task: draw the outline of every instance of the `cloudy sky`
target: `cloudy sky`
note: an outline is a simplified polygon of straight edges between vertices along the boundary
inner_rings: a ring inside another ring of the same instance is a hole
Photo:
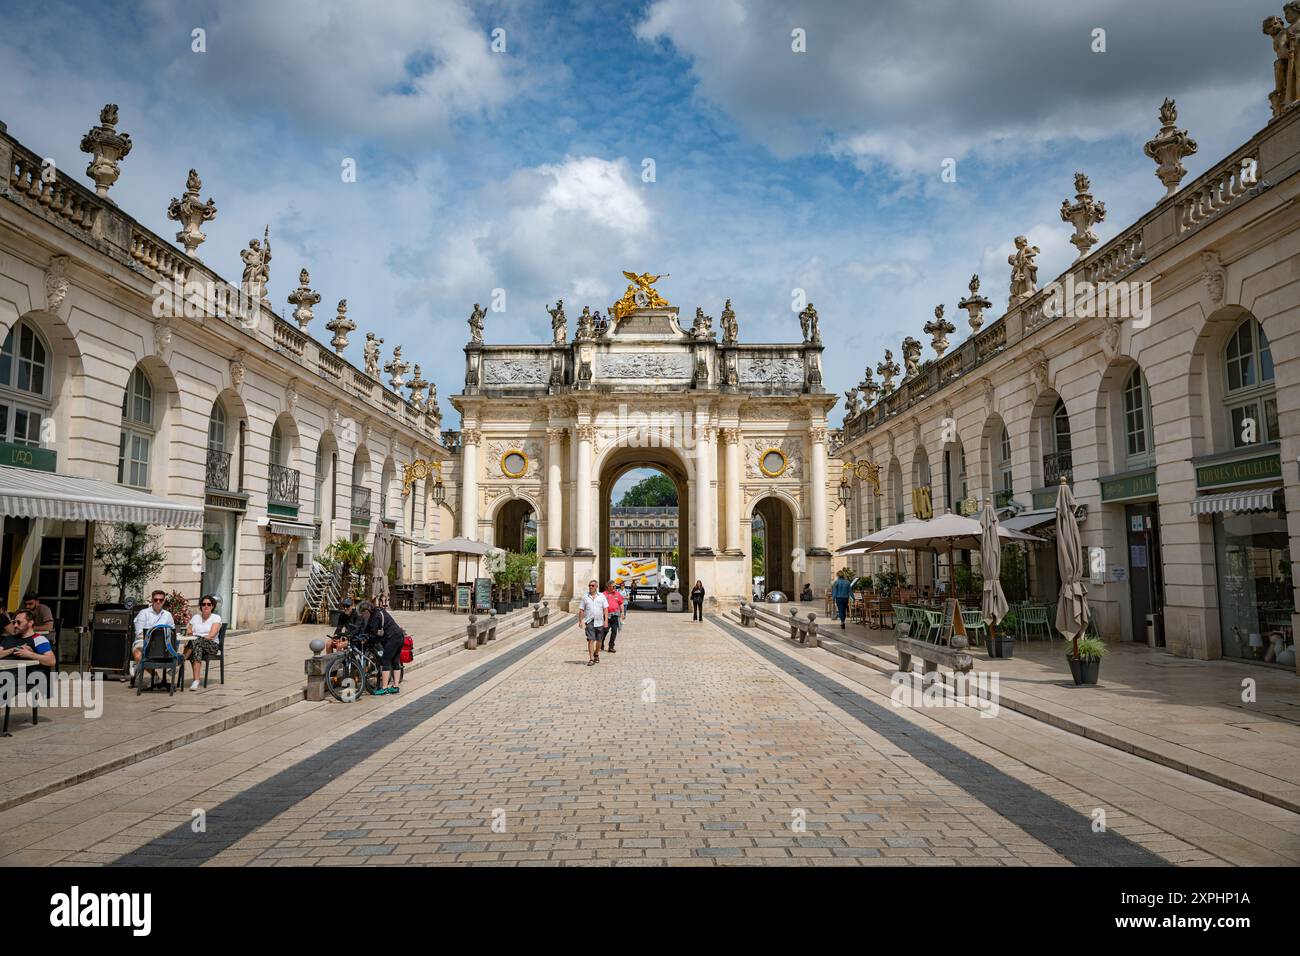
[[[790,2],[775,0],[653,0],[633,3],[459,2],[448,0],[77,3],[9,1],[0,40],[0,117],[16,138],[80,176],[88,160],[76,147],[104,102],[115,101],[135,145],[111,194],[120,205],[164,237],[175,234],[164,213],[193,165],[220,210],[198,255],[229,279],[240,276],[239,250],[269,222],[274,254],[269,292],[283,315],[301,265],[324,298],[313,331],[323,342],[334,302],[346,296],[351,317],[421,363],[443,397],[459,390],[470,307],[504,289],[506,310],[488,315],[489,343],[544,341],[550,334],[545,304],[563,296],[571,321],[585,303],[602,310],[624,289],[623,268],[671,274],[660,290],[688,316],[698,304],[716,318],[731,296],[745,341],[789,341],[799,338],[791,291],[802,288],[821,314],[828,387],[842,393],[907,334],[917,335],[940,301],[966,334],[956,302],[978,271],[999,315],[1005,303],[1011,240],[1021,232],[1042,249],[1040,279],[1054,276],[1074,255],[1058,211],[1077,169],[1088,173],[1109,217],[1097,230],[1105,241],[1164,194],[1141,145],[1158,129],[1157,107],[1169,95],[1201,150],[1185,163],[1194,177],[1266,123],[1273,54],[1260,22],[1282,4],[1255,0]],[[792,50],[794,30],[804,31],[805,53]],[[956,161],[956,182],[941,178],[948,159]],[[355,161],[356,182],[344,182],[345,161]],[[194,30],[204,30],[205,51],[195,52]],[[361,365],[359,332],[348,356]],[[1092,52],[1100,28],[1106,51]]]

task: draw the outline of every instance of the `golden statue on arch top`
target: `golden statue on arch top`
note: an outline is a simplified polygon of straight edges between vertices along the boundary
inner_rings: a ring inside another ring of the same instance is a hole
[[[627,288],[622,298],[614,304],[613,311],[616,319],[620,319],[636,309],[669,307],[669,303],[653,288],[653,284],[663,278],[668,278],[669,274],[655,275],[645,272],[639,275],[633,272],[623,271],[623,275],[632,283]]]

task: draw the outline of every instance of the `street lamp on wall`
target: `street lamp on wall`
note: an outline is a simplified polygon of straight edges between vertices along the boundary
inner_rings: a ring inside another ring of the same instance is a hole
[[[852,498],[852,490],[847,480],[842,477],[838,489],[838,494],[841,504],[847,506]]]
[[[441,506],[445,502],[446,496],[446,488],[440,477],[432,487],[432,497],[435,505]]]

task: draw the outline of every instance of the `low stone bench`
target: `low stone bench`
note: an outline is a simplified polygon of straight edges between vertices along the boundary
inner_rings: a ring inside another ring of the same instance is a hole
[[[473,649],[491,640],[495,640],[497,623],[495,610],[491,610],[486,617],[480,618],[474,615],[471,616],[467,625],[466,649]]]
[[[343,656],[345,652],[336,652],[325,654],[319,654],[304,660],[304,671],[307,678],[307,682],[303,698],[308,701],[319,702],[325,700],[328,693],[325,682],[326,673],[333,662]]]
[[[739,612],[742,625],[750,628],[756,624],[758,613],[757,609],[753,605],[746,602],[742,602],[739,606]]]
[[[913,657],[920,659],[923,665],[923,674],[927,675],[936,673],[940,665],[948,667],[957,673],[966,674],[973,668],[974,661],[965,644],[965,639],[961,637],[962,646],[941,645],[908,637],[900,637],[895,640],[898,657],[898,672],[905,673],[911,670]]]
[[[532,628],[538,628],[546,626],[549,620],[550,612],[548,602],[544,601],[540,604],[533,607]]]
[[[791,640],[811,648],[819,647],[818,630],[815,613],[809,613],[806,621],[800,621],[797,609],[790,609],[789,616],[790,636]]]

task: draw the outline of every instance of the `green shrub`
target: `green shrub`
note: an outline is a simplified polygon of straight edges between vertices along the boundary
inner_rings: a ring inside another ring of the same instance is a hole
[[[1078,650],[1078,660],[1086,662],[1098,661],[1109,652],[1107,645],[1099,637],[1085,637],[1078,640],[1077,644]],[[1074,656],[1073,647],[1067,645],[1067,657]]]

